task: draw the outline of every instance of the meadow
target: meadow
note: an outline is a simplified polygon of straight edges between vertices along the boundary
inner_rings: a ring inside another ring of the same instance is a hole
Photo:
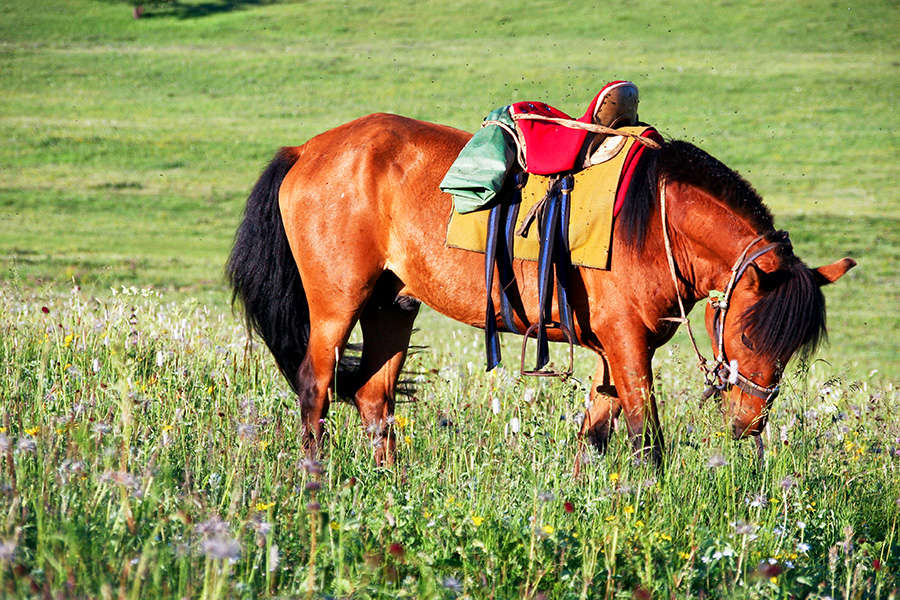
[[[897,3],[667,3],[664,9],[642,0],[611,8],[588,3],[419,2],[159,2],[136,21],[126,3],[82,0],[34,2],[10,0],[0,6],[0,468],[0,597],[614,598],[896,598],[900,565],[900,395],[897,174],[898,22]],[[654,359],[667,451],[665,470],[633,462],[622,430],[576,482],[571,475],[592,357],[578,353],[574,381],[524,380],[512,369],[519,339],[504,339],[505,368],[484,374],[481,333],[423,309],[413,343],[423,347],[407,364],[418,389],[397,407],[398,464],[375,470],[368,441],[352,405],[335,405],[328,417],[329,442],[320,462],[303,461],[297,407],[265,349],[248,340],[240,319],[231,312],[222,271],[247,192],[274,151],[369,112],[388,111],[474,130],[488,110],[515,100],[540,99],[578,115],[602,83],[619,77],[641,87],[641,117],[671,137],[692,140],[748,177],[810,266],[852,255],[860,265],[827,292],[830,342],[811,362],[791,364],[766,432],[767,460],[757,466],[750,443],[731,441],[715,401],[700,403],[701,382],[681,334]]]

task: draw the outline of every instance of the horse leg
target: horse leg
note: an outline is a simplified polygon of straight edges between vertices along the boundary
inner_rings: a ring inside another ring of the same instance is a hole
[[[315,311],[311,303],[310,308],[311,328],[307,352],[298,369],[297,378],[297,390],[304,426],[305,442],[308,458],[315,459],[324,434],[324,420],[327,414],[331,398],[331,387],[334,379],[336,362],[345,346],[356,320],[357,313],[324,315],[321,311]]]
[[[406,357],[410,338],[419,307],[419,303],[402,298],[396,301],[396,289],[377,290],[360,317],[363,339],[363,349],[359,374],[357,382],[361,384],[355,396],[355,402],[363,424],[370,436],[374,450],[375,465],[394,464],[395,436],[393,425],[394,401],[397,382]]]
[[[579,433],[574,473],[576,477],[580,474],[580,468],[584,460],[585,438],[601,453],[605,453],[615,420],[621,411],[621,406],[617,398],[617,392],[610,375],[608,361],[604,355],[600,353],[596,370],[592,380],[592,384],[589,397],[589,406],[585,412],[581,429]]]
[[[636,341],[609,347],[608,358],[619,399],[635,453],[642,459],[649,456],[657,467],[661,467],[663,455],[663,439],[654,395],[652,389],[652,352],[646,344]]]

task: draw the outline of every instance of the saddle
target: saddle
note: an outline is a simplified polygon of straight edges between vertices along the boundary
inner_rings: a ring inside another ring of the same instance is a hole
[[[583,116],[576,120],[556,108],[540,102],[518,102],[492,112],[458,157],[440,185],[442,190],[453,194],[457,212],[464,213],[490,208],[486,226],[485,253],[485,281],[487,293],[485,328],[488,371],[501,362],[496,312],[491,294],[495,268],[500,278],[501,315],[506,329],[524,335],[521,370],[524,375],[567,376],[572,372],[573,347],[575,342],[572,309],[567,299],[568,276],[572,266],[569,243],[570,200],[575,180],[573,174],[593,165],[608,161],[621,152],[628,136],[642,139],[642,144],[632,144],[626,161],[630,165],[621,173],[627,186],[645,144],[650,145],[658,134],[650,128],[642,133],[617,133],[611,129],[638,124],[638,89],[632,82],[614,81],[604,86],[594,98]],[[525,237],[533,223],[539,232],[538,275],[539,319],[523,332],[515,326],[507,292],[516,283],[512,268],[514,235]],[[541,370],[549,362],[548,329],[562,330],[569,343],[569,368],[565,371]],[[543,185],[546,192],[515,229],[525,183]],[[535,335],[538,344],[536,366],[530,371],[525,369],[526,348],[530,335]],[[555,286],[560,322],[551,321],[553,292]],[[622,206],[618,196],[614,213]],[[543,182],[528,182],[531,176]]]
[[[521,146],[524,150],[525,162],[524,169],[530,174],[549,175],[589,167],[589,159],[609,134],[592,133],[585,129],[578,129],[559,123],[559,119],[573,121],[571,117],[562,111],[544,103],[536,102],[518,102],[510,105],[509,112],[516,122]],[[592,101],[583,116],[575,121],[579,123],[599,125],[610,128],[637,125],[639,99],[637,87],[630,81],[615,81],[605,85]],[[550,119],[523,119],[523,115],[534,117],[544,117]]]

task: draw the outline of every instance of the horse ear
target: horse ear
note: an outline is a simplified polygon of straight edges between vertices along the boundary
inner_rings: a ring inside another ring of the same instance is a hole
[[[750,288],[756,290],[760,290],[763,286],[763,284],[766,273],[757,266],[755,262],[751,262],[746,269],[743,276],[746,280]]]
[[[846,257],[834,263],[816,268],[812,270],[816,282],[820,287],[834,282],[857,264],[856,261],[848,257]]]

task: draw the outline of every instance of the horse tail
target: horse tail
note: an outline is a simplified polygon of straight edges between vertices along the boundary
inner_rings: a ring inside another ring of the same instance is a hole
[[[309,311],[305,292],[283,225],[278,197],[283,180],[299,157],[295,148],[282,148],[263,171],[248,198],[242,221],[236,232],[233,248],[226,266],[226,274],[233,291],[232,305],[240,298],[249,334],[256,332],[263,340],[273,355],[280,370],[294,391],[298,391],[298,369],[307,351],[310,327]]]

